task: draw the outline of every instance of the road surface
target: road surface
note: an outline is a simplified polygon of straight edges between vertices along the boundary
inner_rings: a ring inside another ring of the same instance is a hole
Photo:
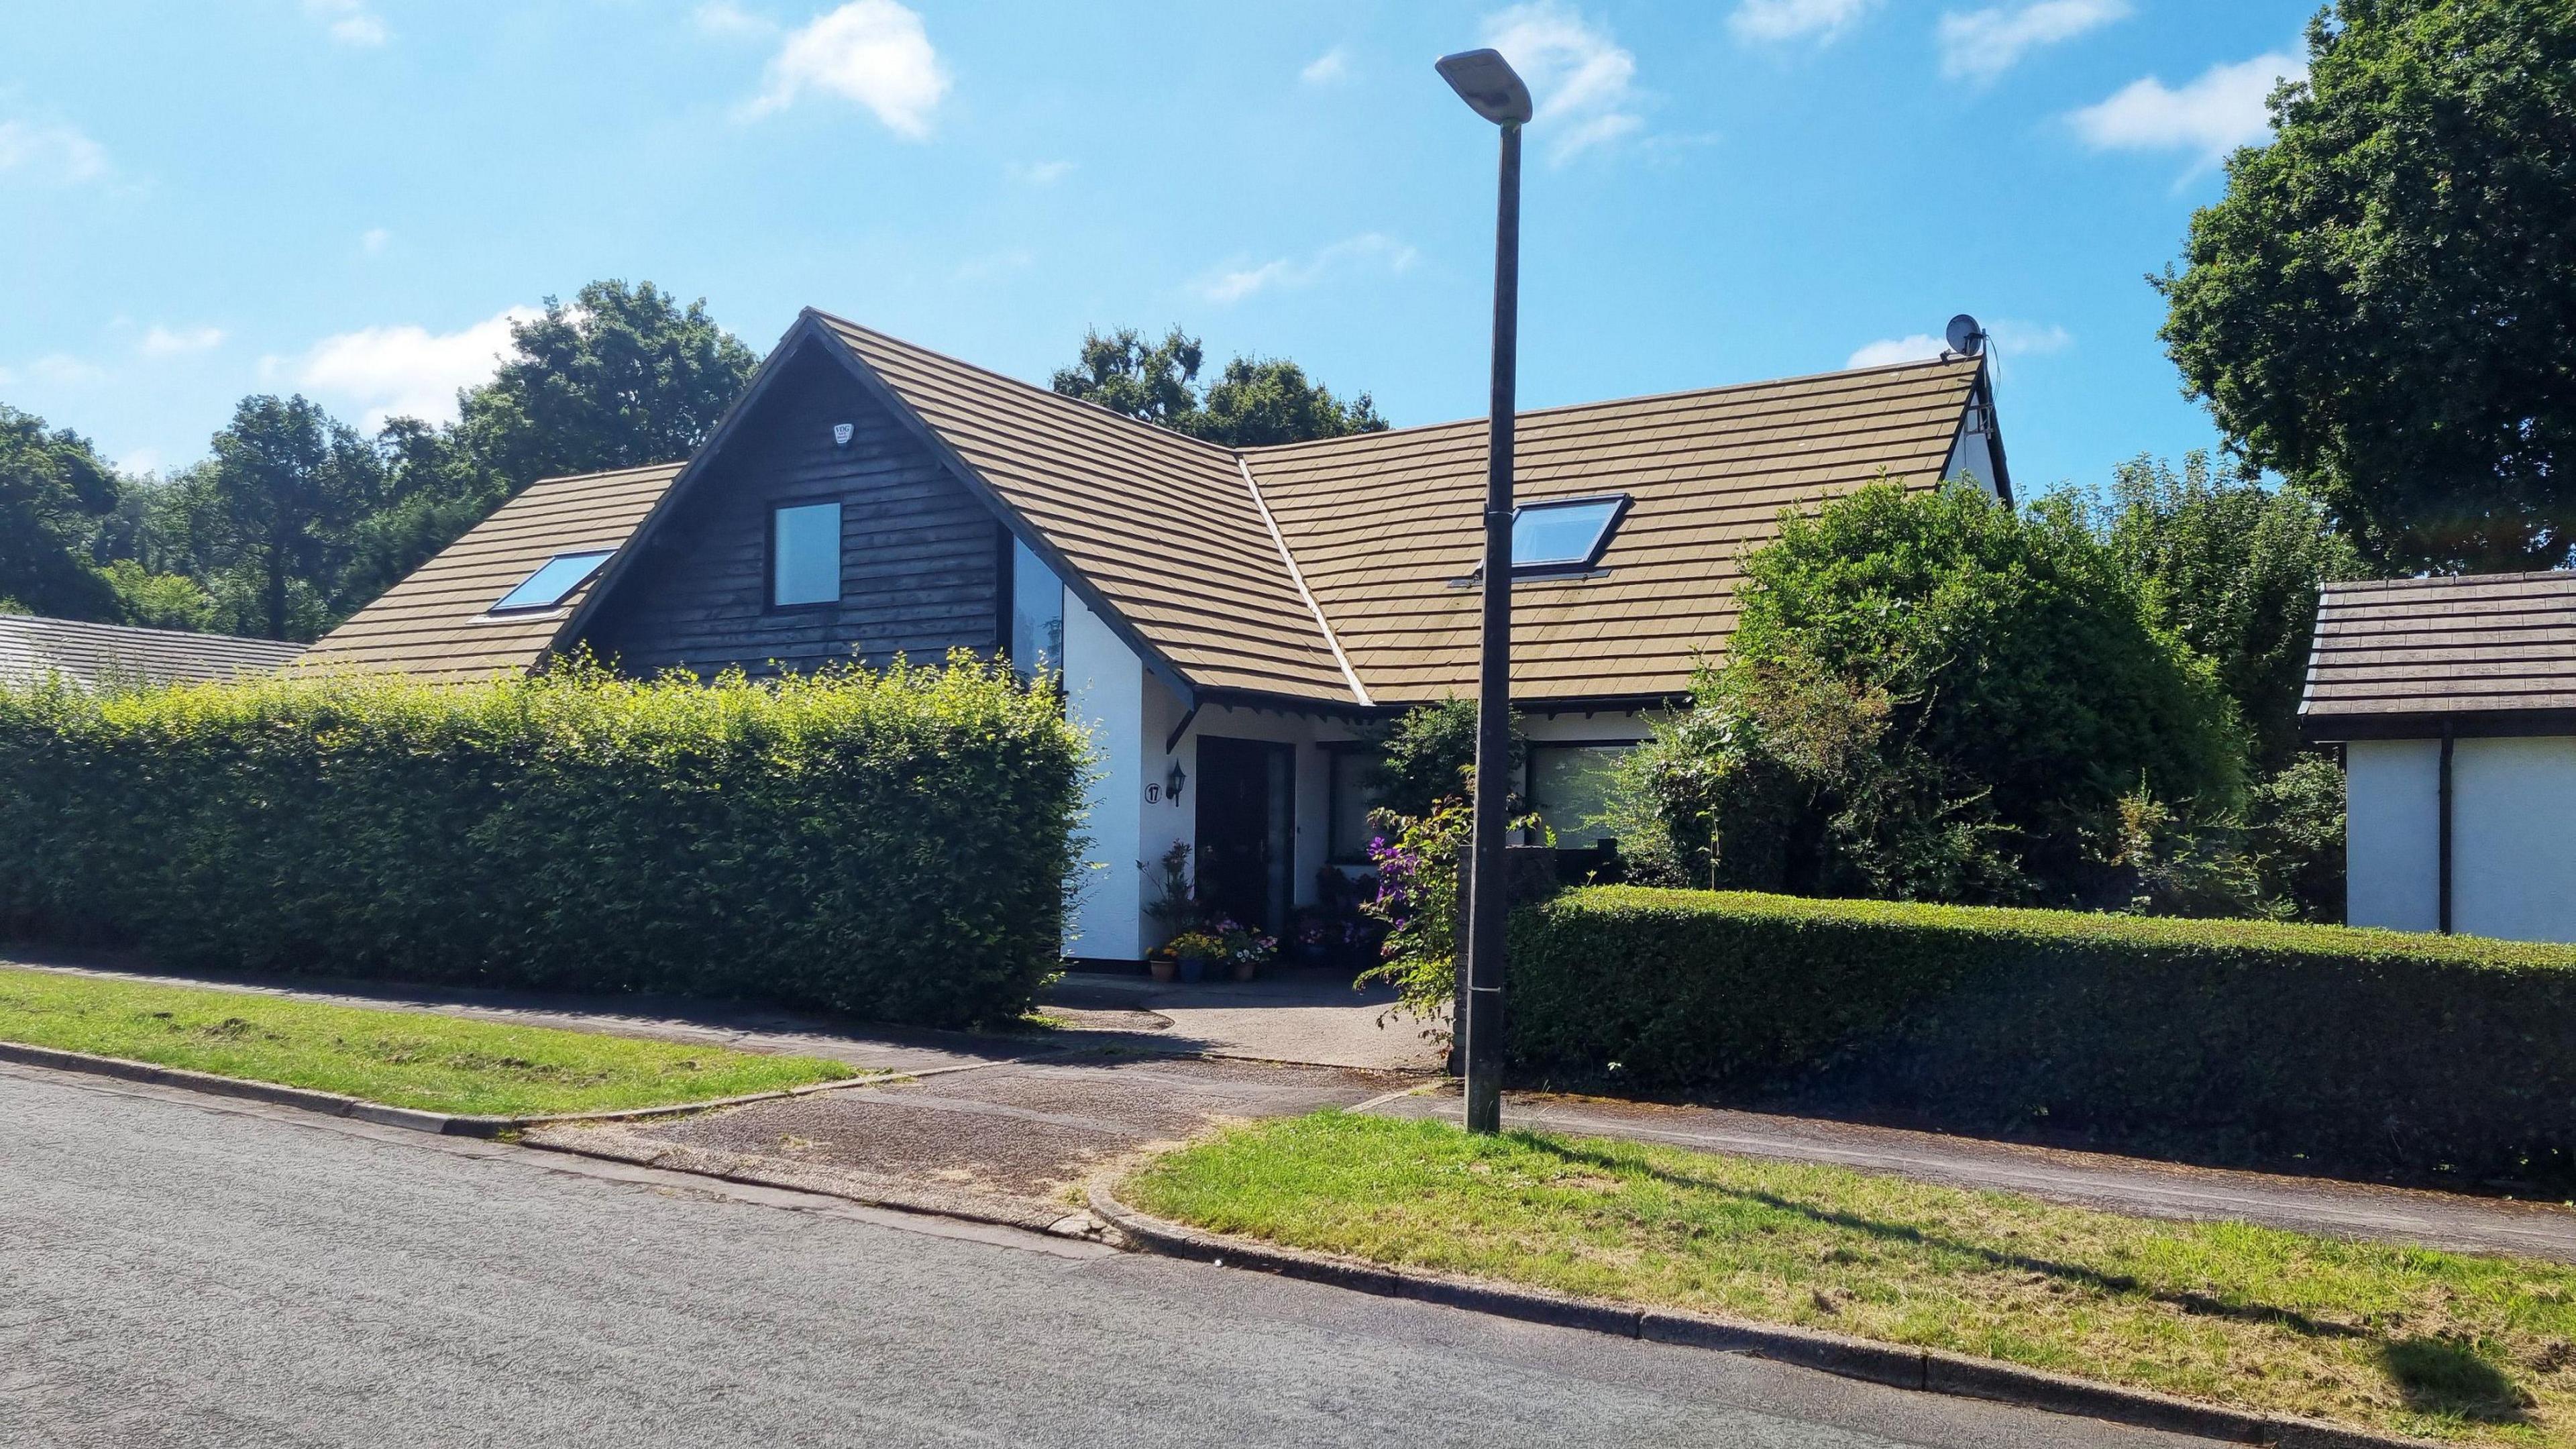
[[[1867,1385],[1763,1362],[1531,1325],[1043,1237],[497,1144],[445,1140],[276,1109],[15,1067],[0,1069],[0,1445],[533,1445],[562,1446],[1383,1444],[1411,1449],[1586,1445],[1869,1446],[2185,1446],[2198,1441]]]

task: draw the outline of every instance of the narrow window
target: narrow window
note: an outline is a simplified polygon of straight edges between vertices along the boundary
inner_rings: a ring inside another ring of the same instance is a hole
[[[1043,670],[1062,669],[1064,594],[1062,583],[1025,542],[1013,539],[1011,553],[1009,654],[1020,673],[1033,676]]]
[[[554,556],[501,598],[490,610],[495,613],[551,608],[559,604],[573,591],[588,581],[613,553],[613,549],[559,554]]]
[[[770,604],[776,608],[835,603],[841,596],[841,503],[832,502],[780,507],[773,510],[770,555]]]
[[[1381,802],[1377,779],[1378,752],[1363,748],[1328,749],[1328,859],[1335,864],[1369,865],[1371,838],[1378,833],[1369,815]]]
[[[1630,502],[1626,494],[1523,505],[1515,513],[1512,534],[1512,561],[1515,572],[1585,569],[1597,562]]]

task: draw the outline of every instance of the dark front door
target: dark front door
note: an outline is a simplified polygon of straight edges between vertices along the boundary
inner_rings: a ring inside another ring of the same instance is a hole
[[[1294,757],[1289,744],[1205,736],[1199,739],[1196,826],[1199,855],[1198,893],[1214,912],[1274,934],[1285,928],[1293,885]]]

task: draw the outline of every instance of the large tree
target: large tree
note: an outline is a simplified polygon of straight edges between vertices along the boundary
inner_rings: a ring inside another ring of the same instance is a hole
[[[1345,401],[1309,378],[1298,364],[1286,359],[1237,356],[1201,396],[1196,384],[1205,357],[1201,342],[1176,326],[1158,341],[1148,341],[1137,329],[1086,333],[1077,365],[1056,371],[1051,382],[1056,392],[1096,403],[1133,418],[1232,447],[1258,446],[1384,430],[1388,425],[1365,392]]]
[[[347,590],[362,600],[389,586],[536,478],[683,460],[697,450],[748,383],[760,359],[708,315],[703,298],[685,305],[653,284],[600,279],[583,287],[569,303],[548,297],[543,315],[512,325],[513,351],[490,382],[460,393],[460,419],[444,429],[402,417],[389,422],[379,440],[394,468],[388,506],[359,528]]]
[[[2340,0],[2309,26],[2310,76],[2273,94],[2274,141],[2231,157],[2226,197],[2193,218],[2184,269],[2160,281],[2171,308],[2162,334],[2192,393],[2206,400],[2234,450],[2312,490],[2375,561],[2399,568],[2496,569],[2559,565],[2576,545],[2576,117],[2576,7],[2565,0]]]
[[[253,396],[242,400],[230,424],[213,438],[214,458],[187,481],[192,531],[203,564],[219,577],[218,599],[228,602],[232,628],[277,639],[314,637],[346,610],[334,586],[347,562],[350,532],[381,503],[385,477],[382,459],[370,442],[302,397]]]
[[[115,591],[86,556],[90,540],[117,508],[118,477],[85,439],[67,429],[49,429],[43,419],[0,404],[0,599],[37,613],[85,619],[115,619],[121,615]]]

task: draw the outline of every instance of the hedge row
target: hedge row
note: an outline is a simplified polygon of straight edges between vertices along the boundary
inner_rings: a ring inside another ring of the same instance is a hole
[[[2559,1176],[2576,1166],[2576,948],[2343,928],[1604,887],[1575,890],[1515,916],[1508,996],[1511,1054],[1523,1072],[1613,1077],[1643,1086],[1770,1088],[1928,1114],[1957,1126],[2044,1126],[2219,1156],[2485,1177]]]
[[[956,1025],[1016,1015],[1055,965],[1087,749],[1048,694],[1025,691],[1003,671],[960,659],[943,668],[833,671],[780,681],[631,681],[586,668],[493,683],[436,687],[388,677],[306,677],[91,696],[60,687],[0,692],[0,927],[30,934],[131,940],[169,966],[321,974],[523,987],[658,991],[767,999],[901,1021]]]

